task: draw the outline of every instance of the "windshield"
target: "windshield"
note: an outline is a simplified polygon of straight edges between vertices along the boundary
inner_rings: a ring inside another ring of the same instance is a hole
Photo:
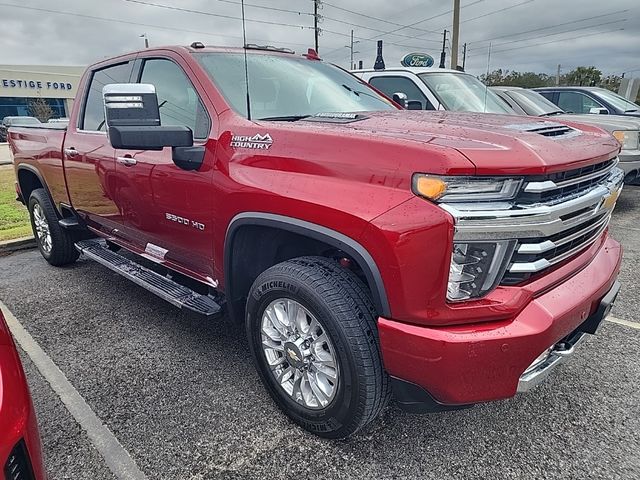
[[[564,113],[562,110],[539,93],[532,91],[522,89],[524,90],[511,90],[507,92],[510,97],[514,99],[517,103],[528,115],[535,116],[540,116],[549,115],[555,113]]]
[[[366,111],[393,110],[397,109],[390,101],[373,90],[357,78],[338,68],[320,61],[311,60],[301,57],[247,53],[251,119],[292,119],[324,113],[346,113]],[[247,118],[247,108],[244,57],[243,53],[204,53],[198,55],[200,61],[233,109]]]
[[[473,75],[442,72],[443,73],[425,73],[418,75],[447,110],[507,114],[514,114],[495,93],[490,90]]]
[[[605,89],[598,89],[593,91],[593,93],[610,103],[616,108],[625,112],[635,112],[639,110],[640,106],[634,103],[615,93]]]

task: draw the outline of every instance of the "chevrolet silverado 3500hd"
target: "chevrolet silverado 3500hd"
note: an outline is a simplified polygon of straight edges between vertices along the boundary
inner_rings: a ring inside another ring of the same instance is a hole
[[[313,51],[304,56],[262,48],[218,48],[196,45],[150,49],[107,60],[87,68],[67,127],[12,128],[8,136],[15,163],[18,197],[28,206],[41,253],[52,266],[72,263],[82,253],[178,306],[212,318],[224,311],[245,323],[249,347],[261,379],[278,406],[298,424],[319,435],[334,438],[349,436],[374,420],[392,396],[408,411],[439,411],[510,397],[535,385],[570,354],[586,334],[594,334],[617,294],[622,247],[609,236],[607,227],[624,179],[616,161],[620,146],[613,137],[594,127],[574,127],[534,118],[462,113],[405,111],[354,76],[321,61]],[[120,256],[118,248],[136,254]]]

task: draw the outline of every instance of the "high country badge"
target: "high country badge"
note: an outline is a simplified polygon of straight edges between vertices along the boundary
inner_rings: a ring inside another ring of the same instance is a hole
[[[249,136],[233,135],[231,142],[231,147],[240,148],[263,150],[267,150],[273,145],[273,140],[269,133],[263,135],[259,134]]]

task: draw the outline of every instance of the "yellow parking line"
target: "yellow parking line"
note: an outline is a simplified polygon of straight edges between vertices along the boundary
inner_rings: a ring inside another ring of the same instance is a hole
[[[640,323],[630,321],[617,318],[612,316],[609,316],[605,319],[610,322],[625,326],[640,330]]]

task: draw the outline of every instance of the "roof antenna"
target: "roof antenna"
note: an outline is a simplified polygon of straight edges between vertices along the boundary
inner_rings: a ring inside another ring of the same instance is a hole
[[[247,116],[248,120],[251,120],[251,104],[250,99],[249,78],[248,71],[247,48],[246,32],[245,11],[244,0],[241,0],[242,16],[243,38],[244,61],[245,71],[246,94],[247,110]]]

